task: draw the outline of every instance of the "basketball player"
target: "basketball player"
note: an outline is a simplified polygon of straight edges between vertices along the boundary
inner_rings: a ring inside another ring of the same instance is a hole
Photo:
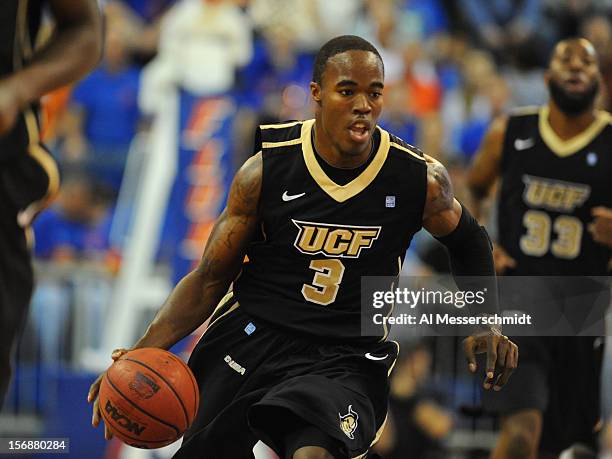
[[[0,21],[0,252],[0,408],[7,390],[11,374],[10,360],[13,346],[24,324],[33,287],[33,276],[26,234],[35,215],[45,207],[56,193],[59,185],[59,175],[54,161],[40,142],[37,112],[39,98],[50,91],[77,80],[93,68],[100,58],[102,38],[100,14],[95,0],[54,0],[31,2],[24,0],[8,0],[2,2]],[[43,11],[47,5],[55,21],[55,33],[42,49],[34,49]]]
[[[468,181],[478,208],[498,178],[502,181],[498,207],[499,244],[495,248],[495,260],[498,273],[525,276],[607,276],[611,253],[612,237],[612,128],[610,115],[594,109],[600,78],[597,56],[593,47],[586,39],[568,39],[557,43],[544,78],[551,94],[547,106],[519,110],[516,114],[494,121],[472,166]],[[485,405],[504,414],[502,432],[492,458],[535,458],[539,451],[541,457],[554,457],[574,443],[595,444],[594,428],[599,418],[599,376],[601,361],[601,346],[597,347],[596,337],[516,337],[521,350],[521,365],[504,393],[484,395]],[[603,291],[591,291],[593,302],[577,286],[589,280],[582,278],[566,279],[560,282],[550,280],[557,304],[564,304],[571,315],[594,312],[602,320],[609,301],[608,287]],[[538,289],[543,288],[543,281],[538,281]]]
[[[234,178],[227,205],[210,236],[200,266],[183,278],[135,347],[169,348],[212,315],[210,324],[188,362],[197,378],[203,403],[175,458],[248,458],[258,439],[270,446],[284,459],[365,457],[381,430],[387,413],[388,377],[398,352],[396,343],[386,341],[387,329],[382,326],[377,337],[360,336],[360,276],[397,276],[413,233],[424,227],[448,246],[455,274],[482,275],[486,283],[495,277],[488,236],[470,214],[455,200],[446,170],[441,164],[376,125],[383,106],[384,65],[378,51],[368,42],[356,36],[342,36],[325,43],[316,57],[311,93],[316,106],[315,120],[261,126],[256,140],[256,154],[247,161]],[[464,341],[471,370],[476,370],[474,352],[488,352],[486,388],[504,386],[517,362],[517,347],[495,329],[488,326]],[[100,378],[90,387],[89,401],[96,399]],[[100,412],[96,400],[92,423],[99,424]],[[233,281],[233,292],[225,294]],[[124,350],[113,353],[116,359]]]

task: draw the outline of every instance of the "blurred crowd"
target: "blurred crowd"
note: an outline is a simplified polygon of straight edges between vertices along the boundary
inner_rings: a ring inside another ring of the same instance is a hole
[[[181,88],[199,96],[227,95],[240,107],[235,122],[234,166],[239,167],[249,153],[256,124],[311,117],[308,89],[314,55],[323,42],[340,34],[357,34],[375,43],[384,58],[386,75],[385,108],[381,125],[433,156],[441,159],[459,175],[477,149],[490,120],[510,107],[543,103],[548,95],[541,76],[553,44],[562,37],[584,35],[594,43],[600,55],[606,83],[601,99],[601,107],[610,107],[608,86],[612,87],[612,0],[336,0],[332,2],[321,0],[109,0],[102,4],[106,17],[105,54],[97,70],[76,85],[46,96],[44,103],[46,140],[61,166],[65,181],[72,183],[80,181],[80,202],[62,196],[51,216],[40,220],[35,228],[39,242],[36,255],[43,258],[75,259],[114,250],[104,233],[108,229],[130,146],[137,132],[146,131],[166,92]],[[91,247],[82,241],[102,238]],[[73,193],[74,185],[65,187],[63,194]]]
[[[120,248],[112,246],[110,229],[128,154],[137,134],[147,131],[167,92],[180,88],[201,97],[222,95],[233,99],[239,109],[234,122],[235,149],[233,163],[237,169],[251,153],[253,133],[257,124],[312,117],[308,88],[315,53],[326,40],[341,34],[356,34],[370,40],[380,51],[385,63],[385,107],[380,125],[448,165],[459,198],[464,197],[463,174],[492,119],[512,107],[545,103],[548,95],[542,76],[551,50],[558,39],[578,35],[589,38],[598,50],[604,77],[600,107],[612,108],[612,0],[108,0],[102,4],[106,16],[105,54],[97,69],[76,85],[48,95],[43,102],[45,139],[62,168],[63,186],[59,200],[34,223],[37,259],[65,264],[96,263],[113,273],[118,269]],[[392,386],[397,406],[408,406],[415,414],[411,421],[423,432],[418,441],[438,451],[440,440],[451,430],[452,418],[438,397],[420,395],[421,381],[430,373],[430,358],[425,347],[417,347],[400,363],[396,378],[409,383]],[[429,253],[422,259],[432,270],[444,270],[445,258]],[[37,302],[62,304],[63,299],[54,300],[47,290]],[[393,439],[383,439],[382,448],[394,449]]]

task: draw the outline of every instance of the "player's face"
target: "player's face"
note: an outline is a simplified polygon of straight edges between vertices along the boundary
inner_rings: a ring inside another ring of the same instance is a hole
[[[332,56],[327,62],[320,86],[314,82],[311,87],[313,97],[320,107],[319,120],[322,124],[323,131],[335,147],[343,154],[358,155],[371,147],[372,135],[383,106],[383,83],[384,79],[382,61],[373,53],[368,51],[352,50]]]
[[[547,82],[553,99],[562,111],[569,115],[578,114],[591,108],[598,91],[600,74],[595,50],[591,43],[584,39],[564,40],[556,46],[546,76]]]

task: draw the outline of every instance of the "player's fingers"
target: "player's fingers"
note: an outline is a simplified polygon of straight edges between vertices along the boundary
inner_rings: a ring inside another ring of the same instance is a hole
[[[493,383],[494,373],[497,362],[497,346],[500,337],[496,335],[486,337],[487,342],[486,375],[485,381],[483,385],[485,389],[490,389]]]
[[[100,399],[96,398],[92,408],[92,424],[93,428],[98,426],[100,421],[99,400]]]
[[[102,373],[92,384],[90,387],[87,398],[88,403],[91,403],[96,397],[99,391],[100,384],[103,377]]]
[[[497,363],[497,367],[503,369],[506,364],[506,359],[509,349],[510,351],[509,339],[505,336],[501,336],[497,346],[497,356],[498,354]]]
[[[477,366],[475,354],[475,339],[471,336],[463,340],[463,344],[464,354],[466,358],[469,370],[473,373],[477,370]]]
[[[592,208],[591,212],[592,216],[599,217],[612,217],[612,209],[607,208],[602,206],[597,206],[593,208]]]
[[[104,424],[105,432],[105,439],[108,440],[112,439],[113,438],[113,434],[112,433],[106,424]]]
[[[604,231],[599,227],[601,226],[596,219],[595,222],[588,225],[588,230],[591,234],[595,242],[603,243],[606,239],[603,237]]]
[[[512,342],[508,350],[505,363],[503,372],[498,377],[493,388],[496,392],[502,389],[508,381],[511,375],[516,368],[518,359],[518,348]]]
[[[111,358],[115,361],[118,359],[123,355],[128,352],[128,350],[124,348],[114,349],[111,355]]]

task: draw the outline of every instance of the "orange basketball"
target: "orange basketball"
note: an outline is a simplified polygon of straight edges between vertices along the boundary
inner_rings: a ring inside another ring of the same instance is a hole
[[[120,357],[105,373],[99,391],[99,407],[104,421],[114,435],[131,446],[148,449],[161,447],[172,443],[182,436],[192,423],[198,408],[199,400],[199,390],[192,372],[182,360],[170,352],[156,348],[144,348],[131,351]]]

